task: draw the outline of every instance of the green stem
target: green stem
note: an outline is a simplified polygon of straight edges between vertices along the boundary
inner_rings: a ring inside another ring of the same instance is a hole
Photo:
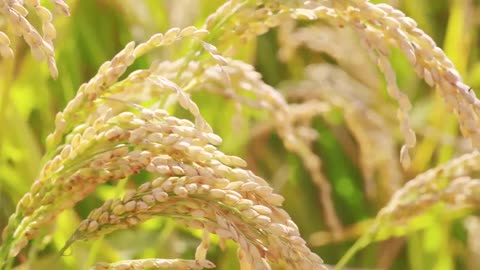
[[[334,270],[339,270],[343,269],[346,265],[353,257],[359,251],[368,245],[373,239],[373,233],[365,233],[361,238],[356,241],[352,247],[350,247],[348,251],[342,257],[336,265]],[[371,227],[375,229],[376,226]],[[374,231],[373,229],[372,232]]]

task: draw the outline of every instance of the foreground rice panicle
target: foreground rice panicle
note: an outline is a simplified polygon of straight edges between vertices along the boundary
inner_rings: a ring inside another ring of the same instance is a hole
[[[51,158],[44,166],[30,191],[19,202],[16,213],[10,217],[9,225],[4,229],[3,234],[4,243],[0,252],[2,256],[14,257],[28,242],[36,236],[36,232],[43,224],[48,223],[62,210],[71,207],[95,189],[97,185],[108,180],[118,180],[137,173],[147,165],[151,155],[147,152],[137,151],[131,152],[125,143],[130,137],[129,128],[146,123],[139,118],[135,124],[135,114],[127,112],[125,108],[115,111],[108,104],[98,105],[106,89],[116,82],[130,64],[138,57],[156,46],[168,45],[178,39],[191,35],[204,35],[205,31],[198,30],[194,28],[188,28],[182,32],[178,29],[174,29],[164,35],[158,34],[145,43],[136,46],[132,42],[113,59],[100,67],[99,72],[90,82],[82,86],[76,96],[67,106],[64,111],[57,114],[56,121],[56,130],[47,138],[47,142],[52,150],[50,154]],[[198,107],[186,96],[177,90],[182,105],[196,116],[197,125],[202,129],[211,130],[207,123],[199,116]],[[165,112],[154,112],[150,110],[141,110],[144,119],[153,119],[157,117],[165,116]],[[203,141],[212,141],[218,144],[221,138],[212,134],[203,136]],[[173,86],[166,81],[168,89]],[[122,166],[116,162],[123,160]]]
[[[83,232],[97,236],[109,231],[133,225],[154,215],[165,215],[190,217],[191,212],[202,207],[213,208],[205,216],[205,223],[188,224],[236,241],[240,244],[239,259],[254,269],[270,269],[267,260],[308,269],[320,269],[323,264],[318,256],[310,252],[301,238],[297,228],[280,206],[282,197],[273,193],[267,183],[250,172],[237,168],[247,165],[240,158],[223,154],[214,147],[221,143],[221,139],[211,132],[211,128],[200,115],[198,107],[177,84],[148,70],[142,70],[132,73],[121,82],[116,82],[129,65],[138,57],[156,47],[169,44],[186,37],[203,38],[208,32],[191,27],[183,29],[172,29],[166,33],[153,36],[150,40],[137,46],[131,43],[113,59],[100,67],[98,74],[89,82],[81,87],[77,95],[56,118],[56,129],[46,140],[52,149],[50,161],[46,163],[31,191],[22,198],[3,233],[3,243],[0,254],[5,261],[4,268],[27,245],[28,241],[37,237],[39,229],[52,222],[61,211],[72,207],[94,190],[100,184],[125,178],[144,170],[167,178],[164,185],[175,185],[171,188],[158,189],[159,180],[142,185],[137,192],[123,199],[126,209],[122,208],[123,204],[116,203],[114,208],[109,208],[110,201],[100,210],[93,211],[89,221],[83,222],[78,231],[80,239],[93,237]],[[136,85],[141,87],[154,88],[165,96],[173,95],[184,109],[191,112],[195,123],[170,116],[166,111],[146,108],[123,100],[128,94],[126,85]],[[180,199],[191,194],[193,201],[185,199],[192,209],[183,205]],[[205,254],[206,250],[202,245],[199,254]],[[204,44],[212,53],[214,46]],[[120,215],[135,210],[132,215]],[[109,209],[112,213],[98,213]],[[244,194],[237,192],[242,186]],[[163,202],[158,207],[153,202]],[[171,204],[171,209],[161,210]],[[218,206],[212,202],[223,202]],[[114,263],[113,269],[119,269]],[[183,264],[177,262],[178,268]]]
[[[177,175],[169,178],[161,177],[142,185],[136,190],[128,191],[122,199],[109,201],[99,208],[92,211],[88,218],[81,223],[71,240],[95,238],[106,233],[130,227],[156,216],[172,217],[192,228],[201,229],[206,233],[215,233],[225,240],[230,238],[239,244],[239,258],[242,264],[247,265],[252,269],[270,269],[266,260],[284,264],[289,267],[301,269],[322,269],[322,262],[317,255],[311,253],[300,236],[298,229],[286,212],[279,207],[283,199],[272,192],[265,182],[249,172],[239,168],[231,169],[224,165],[215,163],[207,167],[201,167],[197,164],[191,165],[170,160],[166,157],[156,157],[146,169],[153,174],[160,172],[165,175]],[[208,237],[197,249],[196,260],[205,259]]]

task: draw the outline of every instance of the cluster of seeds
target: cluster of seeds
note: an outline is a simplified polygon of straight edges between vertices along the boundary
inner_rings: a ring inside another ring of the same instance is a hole
[[[139,115],[129,112],[124,112],[112,117],[111,109],[96,120],[93,126],[83,127],[77,127],[71,135],[66,138],[66,144],[62,146],[57,155],[44,165],[38,180],[34,183],[31,190],[19,202],[16,213],[10,217],[9,225],[4,229],[3,238],[5,242],[11,244],[2,246],[2,255],[14,256],[35,236],[38,229],[43,225],[52,221],[54,217],[64,209],[71,207],[95,189],[97,185],[109,180],[118,180],[135,174],[149,165],[153,157],[165,155],[169,158],[207,163],[215,161],[230,166],[245,166],[245,162],[238,157],[228,156],[217,150],[213,145],[221,143],[221,139],[215,134],[202,132],[195,128],[194,124],[189,121],[168,116],[167,111],[159,110],[154,111],[145,109]]]
[[[400,48],[416,71],[418,76],[422,78],[432,87],[436,87],[452,111],[458,116],[462,132],[466,137],[471,138],[474,145],[480,145],[480,134],[477,128],[478,124],[480,103],[468,86],[464,84],[452,63],[430,37],[417,27],[416,22],[401,12],[386,4],[373,4],[365,0],[358,1],[309,1],[308,8],[298,9],[294,12],[297,18],[316,20],[320,18],[329,20],[341,25],[351,25],[363,40],[370,54],[376,61],[379,67],[384,74],[387,81],[387,88],[391,96],[399,102],[399,108],[398,117],[401,123],[401,129],[405,139],[405,144],[401,151],[401,160],[404,166],[408,166],[410,161],[407,149],[413,148],[415,144],[415,136],[410,127],[408,115],[411,105],[407,96],[398,89],[395,73],[389,62],[388,58],[390,53],[389,46],[392,45]]]
[[[396,231],[391,228],[401,228],[406,225],[409,221],[430,209],[436,204],[441,203],[452,209],[471,207],[477,208],[479,204],[478,197],[480,181],[473,179],[468,175],[473,175],[478,172],[478,168],[480,161],[480,153],[476,151],[451,160],[445,164],[427,171],[419,175],[405,184],[403,187],[396,192],[388,204],[378,213],[374,223],[366,234],[363,235],[351,249],[347,256],[343,260],[342,264],[359,249],[378,239],[384,239],[393,235]]]
[[[436,203],[443,202],[448,207],[453,210],[458,209],[469,207],[477,209],[480,207],[480,202],[479,198],[480,190],[480,180],[472,178],[468,176],[465,176],[454,179],[442,192],[435,194],[427,194],[423,195],[419,201],[419,205],[433,205]]]
[[[427,171],[417,176],[413,179],[409,181],[400,189],[396,192],[390,201],[380,212],[377,216],[379,220],[393,220],[396,218],[400,218],[404,219],[409,218],[416,213],[405,214],[400,210],[404,208],[414,208],[421,197],[435,196],[444,190],[447,189],[453,179],[460,178],[464,176],[471,175],[478,171],[478,167],[480,163],[480,154],[477,150],[473,152],[454,159],[445,164]]]
[[[63,112],[59,112],[56,117],[55,127],[55,131],[47,137],[47,143],[50,148],[54,147],[60,144],[64,135],[70,132],[73,127],[84,123],[90,115],[94,113],[97,106],[95,102],[107,93],[110,88],[114,87],[118,80],[124,73],[129,66],[139,57],[158,47],[171,45],[175,42],[186,38],[203,39],[208,32],[204,30],[195,28],[193,26],[182,29],[176,28],[171,29],[164,34],[158,34],[154,35],[147,41],[136,46],[132,41],[110,61],[105,62],[99,69],[97,74],[88,82],[82,85],[76,95],[67,105]],[[131,73],[129,78],[134,81],[144,80],[150,75],[146,72],[140,70]],[[181,104],[185,104],[197,118],[198,107],[195,111],[194,105],[186,100],[188,98],[183,96],[178,98],[183,99]],[[164,80],[162,83],[174,88],[176,88]]]
[[[415,196],[415,202],[395,204],[395,208],[388,212],[386,207],[377,217],[373,225],[357,242],[349,251],[345,257],[338,263],[343,266],[347,260],[359,249],[364,247],[372,241],[378,241],[393,236],[395,232],[408,229],[408,225],[410,220],[421,215],[434,206],[441,205],[445,209],[442,211],[453,211],[465,209],[473,209],[478,210],[480,206],[479,193],[480,195],[480,180],[472,178],[468,176],[462,176],[460,177],[447,179],[447,184],[434,192],[420,194],[419,196]],[[421,226],[425,224],[418,224]]]
[[[219,144],[222,140],[217,136],[208,132],[212,130],[202,117],[196,104],[174,83],[162,77],[152,76],[147,79],[142,71],[134,72],[128,77],[132,82],[144,80],[167,89],[175,93],[180,105],[191,112],[195,118],[195,125],[188,121],[169,117],[165,111],[154,111],[137,106],[135,108],[140,111],[140,118],[135,114],[126,112],[131,106],[117,107],[104,100],[108,99],[109,89],[114,87],[118,79],[134,61],[138,57],[157,47],[170,45],[175,41],[190,37],[201,39],[208,32],[192,27],[182,29],[174,28],[165,33],[152,36],[148,41],[137,46],[131,43],[111,60],[101,66],[97,75],[81,87],[76,97],[68,104],[63,112],[58,113],[55,122],[56,130],[46,139],[50,149],[59,146],[50,153],[51,158],[43,168],[31,191],[21,199],[18,209],[10,218],[9,225],[4,229],[3,236],[5,244],[0,251],[1,257],[12,258],[34,237],[41,226],[52,221],[61,210],[71,207],[95,189],[97,185],[110,179],[117,180],[137,173],[147,166],[150,158],[155,155],[169,154],[174,158],[184,159],[201,162],[212,160],[217,160],[232,166],[244,166],[245,162],[239,158],[227,156],[206,144]],[[126,146],[134,147],[133,152],[128,151]],[[215,49],[211,45],[209,54]],[[156,120],[163,120],[165,124],[161,124]],[[201,150],[204,145],[206,150]],[[63,141],[63,145],[57,146]]]
[[[2,15],[7,19],[13,30],[14,34],[18,35],[23,37],[30,47],[33,55],[36,59],[41,61],[46,60],[51,75],[54,79],[58,77],[58,71],[56,66],[53,42],[56,36],[56,30],[52,23],[53,16],[49,10],[40,4],[40,0],[30,0],[26,1],[12,0],[2,0],[0,3],[0,15]],[[10,47],[10,39],[6,34],[0,31],[0,56],[7,58],[13,57],[13,51]],[[41,20],[43,36],[26,18],[29,13],[27,8],[35,10],[36,14]],[[62,0],[55,0],[54,2],[58,11],[67,16],[69,15],[69,10],[67,4]]]
[[[288,214],[279,208],[284,198],[275,194],[264,180],[241,168],[246,165],[242,159],[224,154],[213,146],[222,142],[215,134],[200,131],[189,121],[169,116],[166,111],[142,109],[140,113],[124,112],[114,116],[109,109],[93,126],[79,127],[65,139],[66,143],[55,157],[46,164],[31,192],[27,193],[18,206],[17,212],[12,218],[3,235],[5,242],[11,244],[2,246],[2,254],[12,258],[36,235],[39,228],[48,223],[62,210],[71,207],[95,189],[97,185],[109,180],[121,179],[145,169],[153,175],[162,175],[162,177],[140,186],[138,190],[129,193],[121,200],[107,201],[104,206],[91,212],[89,219],[81,224],[75,237],[90,238],[114,230],[129,227],[155,215],[177,216],[184,215],[189,226],[197,227],[238,242],[244,255],[239,257],[256,269],[270,269],[266,260],[297,265],[303,269],[317,269],[323,265],[320,258],[309,251]]]
[[[160,177],[142,185],[136,190],[128,191],[122,199],[110,200],[90,213],[89,217],[80,224],[72,239],[91,239],[115,230],[128,228],[156,216],[172,217],[189,226],[219,235],[222,239],[231,239],[238,243],[242,256],[239,258],[253,269],[270,269],[265,259],[278,263],[283,263],[295,269],[324,269],[321,259],[307,248],[296,227],[286,212],[279,207],[284,198],[273,193],[271,188],[261,179],[249,172],[239,168],[233,169],[218,167],[202,167],[197,164],[190,165],[162,158],[155,158],[146,170],[154,174],[161,172],[164,175],[177,175],[172,177]],[[197,252],[197,256],[205,256],[205,252]],[[197,260],[205,258],[198,257]]]
[[[213,263],[207,260],[192,260],[170,259],[144,259],[140,260],[133,260],[121,261],[114,263],[109,264],[107,263],[99,263],[90,269],[93,270],[130,270],[163,269],[163,268],[170,269],[190,269],[194,270],[208,268],[214,268],[215,266]]]
[[[228,1],[207,18],[204,28],[212,32],[213,36],[221,47],[222,52],[232,47],[232,40],[240,40],[244,42],[265,33],[270,29],[279,25],[285,19],[289,16],[290,10],[293,6],[298,7],[296,1],[291,1],[286,5],[280,1],[276,0],[256,1],[247,0],[245,1]]]
[[[421,174],[409,181],[400,189],[395,193],[389,203],[379,211],[373,224],[365,234],[350,249],[337,265],[342,266],[360,249],[368,245],[373,241],[385,239],[394,235],[397,228],[403,228],[414,218],[429,210],[435,205],[442,203],[450,209],[475,208],[479,207],[479,202],[478,197],[480,190],[480,181],[477,179],[472,179],[471,175],[477,174],[480,162],[480,154],[477,150],[473,152],[453,159],[445,164],[429,170]]]

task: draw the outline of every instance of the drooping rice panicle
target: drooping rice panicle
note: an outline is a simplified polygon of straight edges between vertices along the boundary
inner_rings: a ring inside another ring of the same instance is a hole
[[[160,173],[165,175],[142,185],[136,190],[128,191],[122,199],[109,200],[102,206],[92,211],[88,218],[81,223],[70,241],[95,238],[101,235],[120,229],[128,228],[156,216],[171,217],[190,227],[216,234],[225,239],[231,239],[239,244],[240,259],[254,269],[270,269],[267,260],[298,269],[323,269],[323,264],[318,256],[310,252],[301,238],[297,228],[288,215],[280,206],[283,199],[274,193],[268,185],[250,172],[239,168],[229,171],[226,166],[220,164],[211,166],[211,172],[206,174],[199,164],[187,164],[170,160],[166,157],[153,159],[147,170],[154,174]],[[177,176],[167,177],[173,173]]]
[[[56,37],[56,30],[52,22],[53,16],[50,11],[37,0],[29,0],[25,1],[15,0],[2,0],[0,3],[0,17],[5,17],[11,27],[14,34],[18,36],[22,36],[26,43],[30,46],[33,56],[38,60],[47,62],[49,71],[51,75],[55,80],[58,76],[58,71],[56,65],[53,41]],[[4,32],[0,31],[0,56],[7,58],[13,57],[14,53],[10,45],[10,38]],[[41,22],[42,33],[34,26],[31,23],[27,17],[29,14],[27,7],[34,10]],[[70,16],[68,5],[62,0],[53,1],[57,10],[64,15]]]

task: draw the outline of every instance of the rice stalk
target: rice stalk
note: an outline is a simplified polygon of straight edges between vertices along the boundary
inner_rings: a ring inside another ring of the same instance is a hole
[[[345,255],[339,263],[337,267],[341,267],[360,249],[366,246],[371,242],[386,239],[394,235],[402,235],[407,232],[397,229],[407,228],[410,221],[426,212],[439,204],[443,205],[450,211],[474,208],[479,208],[478,196],[480,181],[472,176],[478,174],[478,164],[480,160],[480,155],[478,151],[473,152],[453,159],[445,164],[429,170],[421,174],[409,181],[401,188],[397,190],[387,205],[380,210],[376,217],[374,222],[367,231]]]

